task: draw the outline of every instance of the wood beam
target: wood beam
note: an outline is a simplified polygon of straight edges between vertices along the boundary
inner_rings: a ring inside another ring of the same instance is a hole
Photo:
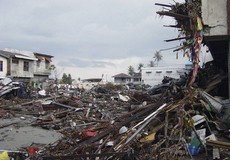
[[[155,3],[155,5],[166,7],[172,7],[172,5],[161,4],[159,3]]]
[[[207,140],[206,144],[214,147],[221,148],[230,149],[230,143],[226,142],[219,141],[213,140]]]
[[[185,19],[190,17],[186,15],[185,15],[172,12],[168,11],[160,11],[156,12],[156,13],[162,16],[167,16],[174,17],[175,18],[184,20]]]
[[[165,40],[165,42],[169,42],[179,40],[185,39],[189,39],[191,37],[179,37],[177,38]]]

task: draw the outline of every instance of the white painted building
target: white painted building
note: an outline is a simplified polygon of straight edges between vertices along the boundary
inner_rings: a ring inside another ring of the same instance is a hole
[[[2,77],[11,76],[11,77],[22,78],[31,78],[33,77],[34,61],[37,59],[29,57],[28,56],[16,53],[12,53],[7,51],[0,50],[0,56],[1,60],[0,62],[1,66],[0,71]]]
[[[21,80],[27,82],[35,82],[35,83],[44,81],[49,78],[49,76],[51,72],[49,68],[50,64],[52,60],[53,56],[45,54],[36,53],[27,51],[22,51],[11,49],[6,49],[4,50],[0,50],[0,78],[3,77],[9,76],[18,80]]]
[[[0,78],[3,77],[5,77],[7,74],[7,68],[6,65],[7,67],[7,62],[8,62],[7,58],[3,56],[0,56]]]
[[[192,64],[188,64],[184,65],[171,66],[163,67],[143,67],[142,70],[142,82],[143,84],[147,84],[153,86],[154,86],[161,83],[165,76],[166,76],[177,79],[186,72],[186,73],[192,68]]]
[[[107,83],[107,81],[106,81],[102,78],[90,78],[88,79],[84,79],[78,82],[74,82],[74,86],[76,86],[78,88],[88,90],[95,86],[99,85],[103,85]]]
[[[141,73],[136,73],[134,72],[132,76],[128,75],[124,73],[121,73],[113,76],[114,80],[114,84],[126,84],[131,83],[135,84],[139,84],[143,83],[141,81]]]

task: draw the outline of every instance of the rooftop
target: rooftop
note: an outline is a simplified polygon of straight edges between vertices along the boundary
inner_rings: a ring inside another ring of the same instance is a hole
[[[124,73],[120,73],[120,74],[115,75],[112,77],[117,78],[130,78],[132,77]]]

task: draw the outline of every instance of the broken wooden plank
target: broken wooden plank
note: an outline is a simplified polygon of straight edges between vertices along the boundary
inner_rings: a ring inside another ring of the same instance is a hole
[[[133,153],[125,152],[109,152],[105,153],[102,153],[98,154],[92,153],[94,154],[81,154],[66,156],[46,156],[42,157],[43,159],[50,160],[65,159],[81,159],[92,158],[101,157],[99,158],[105,157],[103,158],[114,156],[112,157],[116,156],[114,157],[119,157],[127,155],[131,156],[132,154]]]
[[[168,16],[173,17],[178,19],[182,19],[183,20],[189,18],[189,16],[176,13],[168,11],[160,11],[156,12],[156,13],[162,16]]]
[[[27,102],[19,104],[19,105],[24,106],[33,104],[34,102],[41,101],[51,100],[54,99],[62,97],[60,96],[55,96],[53,97],[49,97],[41,99],[34,100]]]
[[[189,45],[186,45],[182,46],[172,51],[175,52],[176,52],[180,50],[184,50],[190,47]]]
[[[135,138],[138,133],[147,125],[152,121],[152,119],[156,117],[156,115],[158,115],[167,105],[166,103],[161,106],[155,111],[148,116],[142,121],[132,128],[133,129],[134,129],[143,123],[144,123],[130,138],[129,137],[125,143],[126,144],[127,144],[134,138]]]
[[[84,110],[84,108],[78,108],[67,105],[56,102],[54,102],[50,103],[61,107],[62,107],[75,110],[75,111]]]
[[[215,147],[220,148],[230,149],[230,143],[226,142],[219,141],[215,140],[207,140],[206,142],[206,146],[207,145]]]
[[[162,4],[160,3],[155,3],[155,5],[166,7],[170,7],[170,9],[173,5]]]
[[[185,39],[189,39],[191,37],[179,37],[177,38],[176,38],[165,40],[165,42],[169,42],[179,40]]]
[[[167,27],[178,28],[182,28],[180,26],[176,25],[164,25],[162,26]]]
[[[13,123],[3,124],[5,125],[0,125],[0,128],[4,128],[9,126],[12,125],[20,123],[18,122],[11,122]]]

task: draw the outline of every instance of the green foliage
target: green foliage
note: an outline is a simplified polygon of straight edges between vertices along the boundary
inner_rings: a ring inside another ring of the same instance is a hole
[[[154,67],[155,65],[154,61],[150,61],[148,65],[148,67]]]
[[[159,51],[157,51],[154,56],[153,58],[154,58],[157,63],[157,67],[158,66],[158,62],[161,61],[163,56],[161,55]]]
[[[141,69],[144,65],[145,64],[139,63],[138,67],[139,73],[141,73]]]
[[[130,65],[128,68],[128,73],[129,75],[133,75],[134,73],[134,67]]]
[[[49,70],[55,70],[56,68],[57,67],[53,64],[52,63],[49,67]]]
[[[64,72],[61,80],[61,83],[66,84],[72,84],[72,78],[70,74],[66,75],[68,74],[65,73]]]
[[[68,84],[72,84],[72,78],[70,74],[68,74]]]

